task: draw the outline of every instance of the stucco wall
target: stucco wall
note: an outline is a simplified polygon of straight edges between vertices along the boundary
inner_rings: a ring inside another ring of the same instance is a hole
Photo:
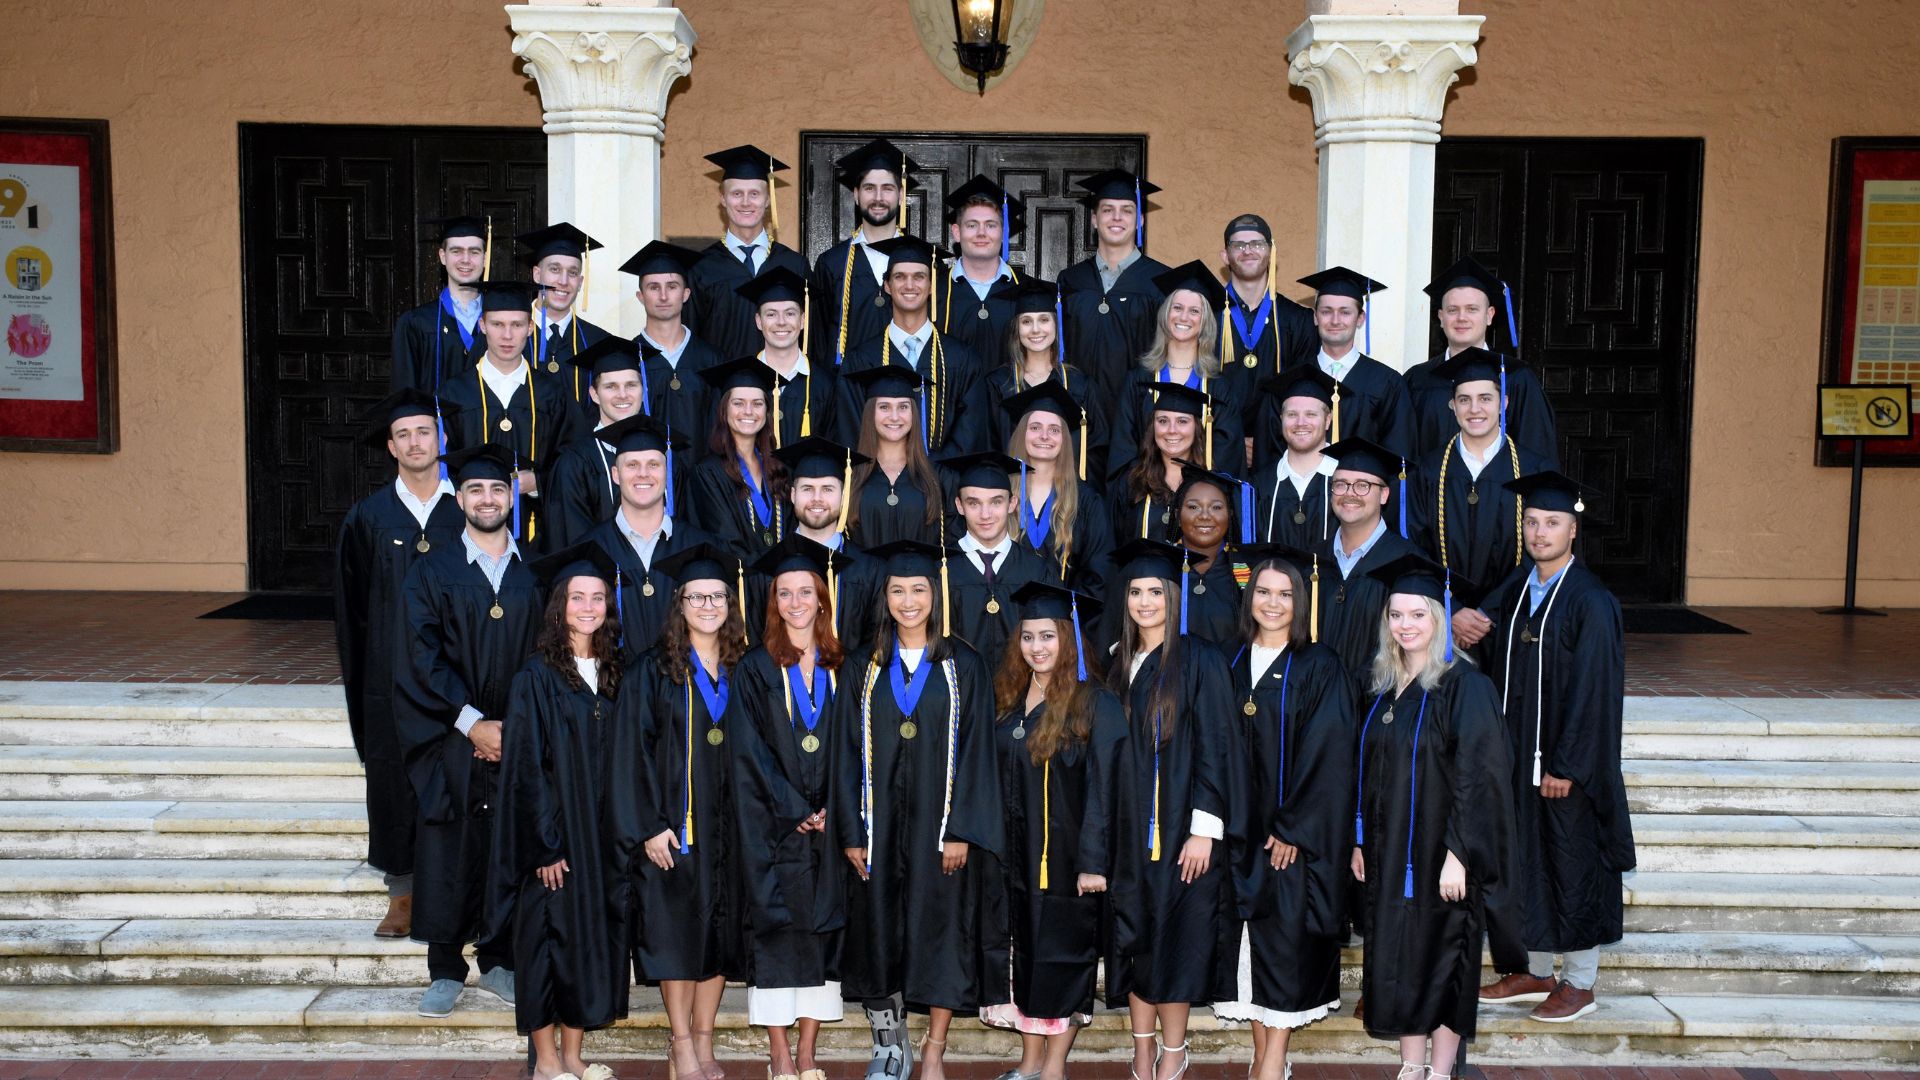
[[[0,65],[0,95],[21,115],[104,117],[112,121],[120,298],[122,453],[109,458],[0,456],[0,500],[9,508],[12,562],[0,562],[0,587],[243,588],[246,576],[236,126],[240,121],[536,125],[539,103],[512,65],[505,15],[491,3],[249,0],[163,6],[39,0],[17,5],[8,64]],[[1839,11],[1800,4],[1607,0],[1578,4],[1467,0],[1487,21],[1478,64],[1452,96],[1447,130],[1472,135],[1685,135],[1706,139],[1688,597],[1695,603],[1828,603],[1838,598],[1845,528],[1846,474],[1811,466],[1829,139],[1840,134],[1911,134],[1911,91],[1898,65],[1859,62],[1860,40],[1908,40],[1920,33],[1920,7],[1901,0],[1862,0]],[[1274,223],[1289,276],[1312,270],[1315,178],[1310,105],[1284,81],[1284,39],[1301,10],[1292,2],[1165,4],[1053,0],[1023,66],[983,99],[953,89],[922,56],[903,4],[842,0],[792,7],[755,0],[686,0],[701,46],[668,111],[663,220],[668,233],[714,233],[719,226],[703,152],[751,141],[793,161],[801,127],[1146,132],[1157,183],[1156,255],[1210,258],[1227,215],[1257,208]],[[1887,469],[1868,475],[1861,595],[1870,602],[1920,605],[1920,574],[1902,552],[1920,494],[1920,472]]]

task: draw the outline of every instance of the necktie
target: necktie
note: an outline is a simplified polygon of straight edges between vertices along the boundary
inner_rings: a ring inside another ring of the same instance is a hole
[[[994,566],[998,553],[982,550],[979,554],[983,570],[983,576],[986,583],[990,585],[995,583]]]
[[[740,257],[742,262],[748,268],[750,272],[753,270],[757,248],[757,244],[743,246],[740,250]]]
[[[561,326],[555,325],[550,328],[548,343],[548,350],[550,355],[562,345],[565,339]]]

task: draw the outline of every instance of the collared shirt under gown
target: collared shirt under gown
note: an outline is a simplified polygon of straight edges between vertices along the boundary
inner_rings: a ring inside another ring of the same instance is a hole
[[[1544,455],[1557,469],[1558,441],[1556,418],[1537,373],[1530,366],[1513,363],[1507,367],[1507,432],[1522,446]],[[1440,447],[1457,429],[1457,420],[1450,406],[1456,387],[1433,372],[1449,357],[1444,352],[1403,372],[1414,416],[1414,447],[1417,453]]]
[[[1283,543],[1302,550],[1309,550],[1329,536],[1339,526],[1331,511],[1328,475],[1316,472],[1310,477],[1303,494],[1293,482],[1284,459],[1256,467],[1253,478],[1257,541],[1265,543]]]
[[[1336,430],[1329,435],[1337,434],[1339,439],[1366,438],[1405,458],[1414,458],[1416,445],[1412,405],[1400,373],[1379,361],[1352,351],[1341,362]],[[1255,435],[1255,465],[1270,465],[1285,449],[1282,415],[1283,401],[1272,394],[1264,394],[1259,405],[1259,420],[1249,428]]]
[[[440,390],[448,450],[453,451],[495,442],[513,453],[519,468],[536,470],[540,476],[539,495],[519,497],[520,537],[530,556],[549,549],[549,538],[543,536],[545,479],[560,451],[587,430],[563,377],[526,362],[530,377],[518,380],[507,403],[501,402],[476,369],[447,381]]]
[[[1389,526],[1343,580],[1333,551],[1340,538],[1337,525],[1328,539],[1308,549],[1317,557],[1320,574],[1320,611],[1319,642],[1334,649],[1357,688],[1371,679],[1372,664],[1379,647],[1381,620],[1390,594],[1386,585],[1370,576],[1368,572],[1418,550]]]
[[[724,240],[718,240],[705,248],[689,273],[690,294],[685,319],[721,358],[729,360],[756,354],[765,344],[755,321],[758,306],[735,290],[753,277],[777,267],[784,267],[804,279],[810,272],[801,254],[779,242],[770,242],[770,249],[759,256],[757,273],[737,256]],[[812,302],[823,302],[816,293]]]
[[[994,561],[994,579],[990,585],[969,555],[956,552],[948,561],[953,633],[968,643],[990,668],[996,668],[1003,660],[1008,640],[1019,630],[1018,607],[1011,598],[1022,586],[1037,581],[1058,585],[1060,580],[1052,568],[1021,541],[1009,538],[1008,550]]]
[[[1467,468],[1457,439],[1423,456],[1409,472],[1409,538],[1426,554],[1482,589],[1489,589],[1518,567],[1523,550],[1521,498],[1506,487],[1518,475],[1526,475],[1551,468],[1546,459],[1522,445],[1503,439],[1477,477]],[[1441,470],[1445,467],[1444,538],[1440,518]],[[1456,585],[1456,608],[1479,597],[1466,594]],[[1444,539],[1444,560],[1440,551]]]

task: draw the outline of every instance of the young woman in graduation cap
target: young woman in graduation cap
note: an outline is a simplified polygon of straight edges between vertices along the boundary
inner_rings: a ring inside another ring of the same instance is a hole
[[[718,1080],[723,1075],[713,1056],[713,1027],[725,981],[744,977],[737,832],[732,793],[732,736],[738,724],[739,695],[732,693],[731,677],[747,646],[739,591],[744,571],[736,556],[704,542],[659,561],[659,570],[677,583],[660,642],[636,662],[636,683],[620,696],[621,729],[636,745],[617,749],[613,767],[638,778],[621,795],[622,834],[640,843],[624,859],[637,884],[638,922],[634,938],[635,966],[642,981],[658,984],[671,1029],[671,1074],[681,1080]]]
[[[1015,535],[1042,556],[1068,585],[1088,595],[1101,595],[1112,545],[1112,528],[1104,501],[1085,475],[1087,421],[1082,405],[1059,383],[1043,382],[1002,401],[1002,412],[1014,422],[1006,441],[1007,453],[1022,463],[1015,507]]]
[[[768,407],[775,377],[773,370],[750,356],[710,367],[698,373],[713,391],[714,411],[707,437],[707,453],[693,469],[692,508],[694,524],[719,539],[740,558],[751,563],[772,546],[784,531],[778,489],[784,470],[773,454],[774,442]],[[750,607],[748,625],[758,625]]]
[[[994,901],[1004,831],[992,738],[992,685],[986,664],[965,644],[948,636],[943,551],[911,541],[898,541],[870,553],[883,561],[885,613],[880,617],[873,654],[844,673],[835,703],[833,788],[828,807],[834,834],[848,864],[848,913],[841,964],[844,995],[864,1005],[875,1037],[869,1080],[901,1080],[911,1068],[903,1009],[927,1012],[930,1018],[922,1051],[925,1080],[941,1080],[946,1036],[953,1014],[1005,1000],[1007,963],[1003,904]]]
[[[1362,988],[1368,1034],[1400,1042],[1401,1079],[1451,1076],[1461,1043],[1474,1036],[1483,935],[1499,971],[1518,970],[1527,960],[1509,905],[1515,894],[1511,749],[1496,688],[1455,650],[1450,623],[1453,590],[1463,583],[1426,558],[1411,553],[1370,571],[1389,591],[1360,732],[1354,800],[1352,872],[1363,884],[1359,918],[1366,946]]]
[[[950,499],[944,477],[929,455],[924,438],[919,400],[924,381],[916,370],[898,365],[858,370],[845,377],[864,391],[856,450],[872,460],[854,467],[845,529],[850,540],[869,551],[901,539],[938,545],[944,535],[944,517]]]
[[[1209,395],[1178,384],[1164,384],[1142,391],[1153,399],[1147,424],[1139,429],[1138,444],[1130,461],[1108,475],[1110,480],[1121,480],[1125,488],[1114,498],[1123,503],[1111,515],[1117,545],[1136,539],[1170,541],[1178,537],[1174,497],[1184,481],[1184,465],[1189,462],[1204,463],[1201,452],[1214,402]]]
[[[1016,592],[1020,621],[995,680],[997,751],[1008,849],[1003,860],[1012,943],[1011,1002],[981,1009],[983,1023],[1020,1032],[1023,1050],[1013,1080],[1063,1080],[1067,1057],[1079,1028],[1091,1020],[1106,879],[1097,873],[1080,873],[1083,862],[1104,870],[1109,834],[1112,793],[1127,728],[1123,706],[1088,667],[1080,625],[1098,609],[1095,600],[1037,581]]]
[[[618,722],[615,704],[624,678],[617,643],[619,631],[611,596],[618,570],[609,554],[590,540],[540,560],[531,568],[550,590],[535,651],[513,680],[505,721],[489,900],[491,931],[514,946],[517,1030],[533,1039],[535,1080],[550,1080],[567,1075],[611,1080],[611,1070],[582,1061],[582,1034],[626,1016],[628,1009],[625,909],[626,886],[617,864],[616,819],[604,813],[613,788],[632,781],[606,767]]]
[[[1153,282],[1165,295],[1158,312],[1153,342],[1129,373],[1116,402],[1113,439],[1109,451],[1109,474],[1123,469],[1139,441],[1141,429],[1152,425],[1156,389],[1173,384],[1208,396],[1212,401],[1201,417],[1201,432],[1187,458],[1237,476],[1245,471],[1244,429],[1241,414],[1244,402],[1238,379],[1225,377],[1221,332],[1226,293],[1211,269],[1195,260],[1156,276]]]
[[[751,568],[771,581],[763,645],[747,654],[734,671],[742,709],[733,747],[735,808],[741,836],[740,857],[751,982],[748,993],[748,1022],[768,1029],[771,1080],[826,1080],[814,1054],[820,1023],[839,1021],[843,1015],[840,983],[828,976],[837,966],[840,927],[844,924],[841,854],[831,848],[825,832],[836,674],[844,659],[828,580],[847,570],[849,559],[794,534],[769,549]],[[798,1051],[790,1047],[787,1029],[798,1024]]]
[[[1185,551],[1170,545],[1145,540],[1129,543],[1116,554],[1123,612],[1109,685],[1126,706],[1129,733],[1120,752],[1108,851],[1082,854],[1082,869],[1110,881],[1109,949],[1105,968],[1108,1005],[1128,1007],[1134,1036],[1132,1074],[1138,1080],[1175,1080],[1187,1071],[1186,1035],[1191,1006],[1233,997],[1234,969],[1230,920],[1232,898],[1223,842],[1240,820],[1233,805],[1241,763],[1232,752],[1233,720],[1226,661],[1214,646],[1187,633],[1185,595],[1191,575]],[[1155,1024],[1163,1038],[1155,1052]]]
[[[1347,936],[1346,904],[1351,836],[1345,805],[1352,788],[1354,727],[1350,683],[1336,653],[1312,640],[1313,556],[1282,545],[1257,545],[1240,550],[1253,569],[1240,612],[1239,643],[1230,667],[1240,726],[1235,747],[1249,764],[1243,835],[1230,854],[1242,932],[1237,933],[1239,961],[1236,999],[1214,1003],[1216,1017],[1252,1024],[1253,1080],[1282,1080],[1291,1074],[1287,1054],[1292,1030],[1317,1021],[1339,1006],[1340,953]]]
[[[1180,542],[1190,554],[1192,573],[1187,600],[1187,623],[1193,633],[1225,650],[1236,648],[1240,634],[1241,592],[1250,577],[1250,568],[1237,548],[1253,541],[1252,487],[1230,476],[1190,465],[1184,467],[1175,500]]]
[[[1085,479],[1089,461],[1097,472],[1107,460],[1107,417],[1094,406],[1096,386],[1089,376],[1065,360],[1064,338],[1061,332],[1061,296],[1056,283],[1031,278],[1002,285],[994,295],[1012,301],[1013,311],[1001,349],[1005,363],[993,365],[983,374],[992,400],[1001,406],[990,415],[991,446],[1005,446],[1023,414],[1010,408],[1007,402],[1028,392],[1046,386],[1065,394],[1082,413],[1074,422],[1079,475]]]

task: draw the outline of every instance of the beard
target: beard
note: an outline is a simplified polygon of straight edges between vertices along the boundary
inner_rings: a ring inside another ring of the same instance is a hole
[[[484,534],[497,532],[506,527],[510,509],[474,509],[464,511],[467,524],[476,531]]]
[[[887,206],[877,201],[859,205],[858,212],[862,224],[875,227],[883,226],[894,222],[897,214],[897,207]]]

